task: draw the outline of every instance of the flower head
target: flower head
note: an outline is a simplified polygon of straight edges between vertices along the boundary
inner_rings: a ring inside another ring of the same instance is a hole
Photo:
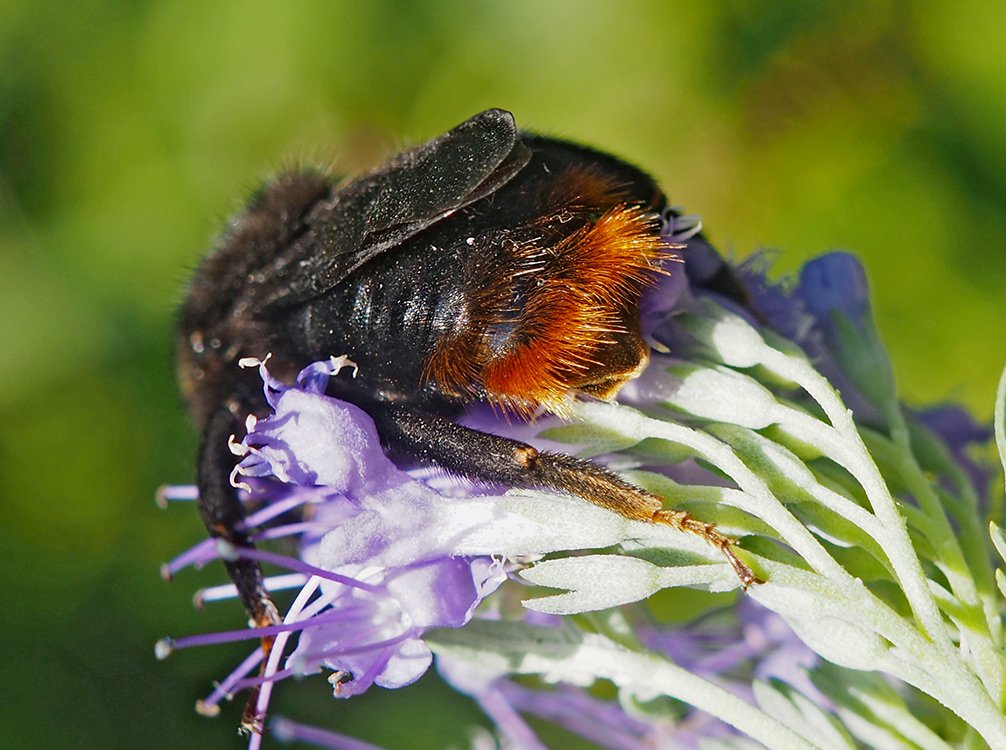
[[[258,364],[273,415],[263,420],[249,420],[247,436],[232,448],[241,457],[231,481],[264,507],[248,519],[256,526],[296,511],[295,520],[270,525],[263,538],[293,537],[298,542],[298,560],[250,550],[222,550],[223,554],[244,554],[288,568],[296,574],[282,583],[301,587],[277,632],[276,645],[260,678],[245,677],[256,664],[247,662],[201,705],[206,710],[237,687],[329,669],[335,696],[346,697],[362,693],[373,684],[393,689],[416,681],[428,668],[433,658],[421,635],[432,627],[459,627],[470,619],[477,605],[506,578],[502,564],[490,557],[455,555],[446,540],[455,525],[445,497],[397,468],[383,453],[371,419],[356,406],[323,396],[328,379],[348,363],[335,359],[306,367],[291,387],[272,377],[265,362],[245,363]],[[169,645],[176,648],[238,638],[257,638],[265,633],[261,629],[176,640]],[[222,553],[217,547],[200,545],[201,553],[185,555],[184,562],[204,562]],[[289,634],[298,634],[297,646],[281,665]],[[269,690],[263,690],[259,710],[264,716]],[[486,513],[468,523],[489,523],[492,514]]]
[[[1006,745],[1001,579],[992,569],[997,550],[1006,560],[1006,534],[984,526],[989,471],[965,449],[987,442],[989,435],[958,410],[911,413],[897,399],[892,370],[872,323],[865,273],[853,255],[836,252],[808,263],[795,281],[770,282],[766,255],[739,266],[723,260],[702,237],[697,222],[671,214],[666,239],[682,247],[685,270],[661,280],[643,299],[643,334],[655,349],[648,370],[622,390],[617,403],[574,402],[568,419],[506,424],[489,410],[473,408],[463,422],[602,461],[638,485],[732,536],[763,580],[739,596],[739,582],[717,549],[666,526],[630,520],[571,496],[483,487],[421,471],[404,471],[386,458],[368,414],[325,394],[331,377],[348,377],[345,358],[313,363],[288,386],[257,361],[272,415],[249,422],[232,483],[241,488],[258,541],[292,539],[296,556],[201,543],[166,566],[168,572],[228,555],[243,555],[288,569],[269,583],[296,591],[280,625],[162,642],[160,650],[275,634],[275,645],[258,677],[258,648],[201,704],[206,712],[241,687],[262,686],[257,709],[264,714],[272,686],[286,676],[327,672],[336,697],[358,695],[374,685],[393,689],[417,680],[434,658],[448,682],[476,699],[495,723],[502,746],[544,747],[524,717],[532,714],[607,747],[695,746],[704,738],[742,733],[770,747],[925,744],[930,737],[955,747],[981,736],[990,746]],[[351,740],[283,720],[275,734],[333,747],[354,747]],[[651,595],[671,589],[697,589],[706,599],[686,609],[683,597]],[[233,595],[233,586],[205,590],[203,601]]]

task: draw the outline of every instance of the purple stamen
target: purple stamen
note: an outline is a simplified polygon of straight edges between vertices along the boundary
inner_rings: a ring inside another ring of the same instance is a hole
[[[262,686],[270,682],[278,682],[286,678],[302,674],[299,670],[288,667],[267,675],[261,675],[242,679],[235,683],[234,688],[235,692],[250,688]]]
[[[293,510],[303,505],[311,503],[315,499],[304,493],[296,493],[282,500],[270,502],[267,506],[249,515],[245,521],[245,526],[254,527],[264,525],[275,518]]]
[[[212,710],[216,710],[219,703],[224,700],[230,700],[237,691],[236,684],[261,663],[263,656],[261,648],[256,648],[223,680],[217,684],[209,696],[200,702],[199,706]]]
[[[155,502],[159,508],[167,508],[171,502],[190,502],[198,500],[198,490],[196,486],[192,485],[162,485],[157,490],[155,494]]]
[[[362,676],[356,677],[356,679],[365,684],[369,684],[373,682],[377,676],[381,674],[387,665],[394,653],[394,649],[389,647],[385,647],[374,661],[372,665],[366,670]],[[338,687],[334,685],[336,692],[338,692]]]
[[[222,631],[183,637],[170,642],[172,651],[182,650],[187,648],[265,638],[283,633],[294,632],[328,623],[346,619],[343,609],[334,609],[328,612],[311,616],[307,619],[288,621],[277,625],[261,627],[254,627],[238,630]]]
[[[192,547],[162,566],[161,575],[166,580],[170,580],[179,571],[190,566],[200,567],[213,560],[218,558],[215,540],[207,539]]]
[[[321,536],[330,529],[330,526],[323,523],[310,521],[304,521],[271,527],[254,536],[254,542],[263,541],[287,537],[300,534],[306,536],[310,532],[314,531],[321,532],[317,536]]]
[[[278,740],[285,743],[302,742],[309,743],[319,747],[328,748],[335,750],[384,750],[378,746],[337,733],[295,722],[278,716],[270,725],[270,734]]]
[[[208,587],[198,590],[193,598],[196,606],[200,607],[206,603],[236,598],[237,592],[234,584],[223,584],[216,586]],[[302,587],[307,579],[303,574],[299,573],[286,574],[266,577],[264,581],[266,590],[272,592]]]
[[[266,562],[311,576],[318,577],[353,588],[376,594],[383,594],[385,590],[381,587],[365,583],[353,578],[322,569],[287,556],[249,548],[234,548],[238,557]]]

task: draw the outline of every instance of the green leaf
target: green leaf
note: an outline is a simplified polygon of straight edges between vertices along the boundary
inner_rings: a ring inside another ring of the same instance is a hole
[[[546,587],[567,589],[569,593],[526,600],[523,605],[530,609],[551,614],[565,615],[604,609],[642,600],[660,589],[675,586],[694,586],[724,591],[724,586],[737,587],[726,564],[712,564],[663,568],[638,558],[610,554],[606,555],[592,555],[546,560],[521,573],[521,577],[533,584]]]

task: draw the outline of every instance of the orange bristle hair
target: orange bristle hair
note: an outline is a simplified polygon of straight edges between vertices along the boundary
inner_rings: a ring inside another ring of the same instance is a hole
[[[673,255],[660,235],[658,217],[639,206],[625,203],[618,187],[585,169],[566,173],[541,197],[542,217],[524,227],[530,235],[527,239],[508,241],[508,264],[498,267],[473,296],[462,333],[439,342],[426,364],[426,377],[446,393],[484,398],[507,412],[530,418],[540,407],[561,413],[568,393],[580,391],[604,398],[612,397],[623,383],[637,375],[648,359],[648,350],[639,333],[639,299],[644,288],[662,272],[661,263]]]

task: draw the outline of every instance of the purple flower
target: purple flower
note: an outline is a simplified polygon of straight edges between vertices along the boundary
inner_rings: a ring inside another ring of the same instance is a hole
[[[240,689],[259,688],[255,713],[264,718],[274,684],[287,677],[327,672],[335,697],[347,698],[377,686],[397,689],[420,678],[433,662],[431,629],[463,627],[476,616],[476,609],[516,571],[515,583],[567,588],[569,593],[535,600],[559,607],[548,611],[576,614],[628,602],[619,621],[635,627],[619,635],[749,702],[756,702],[752,680],[783,684],[800,694],[800,704],[826,714],[834,707],[809,678],[818,661],[780,616],[744,597],[731,609],[708,613],[685,625],[661,626],[638,601],[667,584],[661,576],[676,565],[663,562],[667,528],[631,521],[573,498],[481,489],[432,471],[402,471],[384,455],[372,419],[359,408],[325,395],[330,379],[351,363],[344,358],[310,364],[290,386],[272,377],[264,361],[258,364],[272,415],[248,422],[246,438],[231,447],[240,460],[231,478],[248,507],[248,527],[263,529],[253,541],[293,540],[295,557],[203,541],[165,566],[166,574],[221,558],[245,556],[286,570],[267,580],[270,590],[294,590],[281,625],[162,641],[157,652],[241,639],[257,645],[199,706],[207,714]],[[642,298],[642,333],[657,351],[648,369],[620,393],[619,402],[651,414],[688,391],[673,372],[710,371],[730,387],[705,391],[740,414],[678,407],[701,430],[704,419],[756,433],[775,423],[776,393],[743,369],[710,366],[700,333],[687,324],[714,300],[761,330],[750,335],[767,348],[781,337],[798,346],[839,391],[860,424],[885,425],[898,408],[889,363],[873,328],[864,271],[854,256],[836,252],[807,263],[797,280],[769,283],[765,254],[738,266],[725,262],[701,235],[694,219],[669,215],[666,241],[682,250],[685,272],[662,277]],[[642,747],[694,747],[706,738],[737,733],[714,716],[672,700],[619,685],[619,701],[603,700],[592,692],[588,678],[571,685],[511,677],[498,660],[492,668],[480,663],[488,648],[471,656],[437,656],[438,670],[454,687],[476,699],[495,725],[505,747],[544,748],[525,716],[535,716],[612,750]],[[475,405],[460,420],[466,425],[526,441],[539,448],[605,456],[617,469],[647,467],[679,482],[681,494],[725,488],[740,495],[743,483],[713,464],[662,443],[622,453],[634,437],[585,422],[567,430],[557,417],[508,424],[490,408]],[[965,447],[987,440],[989,435],[959,410],[945,409],[919,415],[980,490],[989,477],[966,458]],[[546,632],[609,633],[529,610],[507,611],[505,598],[497,595],[478,614]],[[371,748],[350,738],[284,720],[273,726],[276,737],[347,749]],[[700,543],[698,552],[686,549],[691,586],[710,583]],[[201,591],[200,602],[236,596],[231,584]],[[819,537],[828,534],[829,514],[809,515]],[[276,641],[264,664],[257,641],[272,635]],[[194,500],[192,488],[175,488],[164,497]],[[541,555],[591,550],[571,560]],[[813,404],[793,388],[782,399]],[[615,569],[640,572],[608,580],[604,575]],[[844,526],[830,537],[840,545]],[[751,534],[773,534],[766,525]],[[779,469],[794,471],[795,459]],[[795,476],[810,483],[810,471]],[[738,499],[735,514],[747,510]]]
[[[292,585],[300,589],[279,626],[161,641],[158,653],[191,646],[276,635],[276,642],[259,677],[248,677],[260,661],[257,648],[199,707],[211,714],[221,700],[240,688],[262,685],[256,713],[264,717],[274,681],[290,676],[332,670],[331,682],[336,697],[356,696],[374,684],[394,689],[416,681],[429,667],[433,657],[421,636],[433,627],[460,627],[469,620],[478,604],[507,577],[501,563],[488,557],[451,555],[451,500],[397,468],[383,453],[371,419],[355,406],[324,396],[328,378],[348,363],[335,359],[304,368],[293,387],[272,378],[264,362],[259,364],[267,398],[276,413],[264,420],[249,420],[247,437],[232,448],[242,458],[231,479],[262,507],[248,517],[250,525],[259,526],[297,510],[299,519],[271,526],[259,538],[292,537],[298,541],[300,560],[268,552],[229,549],[224,545],[203,542],[166,567],[170,574],[187,564],[201,564],[220,556],[241,555],[286,567],[296,575],[270,579],[273,584]],[[212,590],[209,599],[233,593],[233,586]],[[292,635],[298,636],[295,648],[287,655]],[[261,740],[255,733],[252,748]]]
[[[333,683],[336,697],[348,697],[361,693],[374,684],[387,688],[403,687],[419,678],[431,664],[432,656],[421,635],[432,627],[460,627],[470,619],[476,605],[502,581],[501,567],[483,559],[444,558],[439,560],[385,569],[366,577],[368,582],[379,581],[375,589],[347,588],[330,601],[331,611],[341,613],[322,626],[305,628],[288,664],[296,673],[305,674],[319,671],[323,667],[333,670],[340,678]],[[348,683],[342,680],[343,675],[352,677]]]

